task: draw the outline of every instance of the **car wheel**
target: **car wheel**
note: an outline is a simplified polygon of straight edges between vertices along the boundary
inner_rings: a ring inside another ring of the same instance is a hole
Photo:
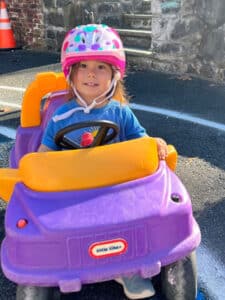
[[[161,273],[161,291],[164,296],[167,300],[195,300],[197,295],[197,278],[196,257],[196,253],[192,252],[191,254],[180,260],[176,262],[166,266],[162,268]]]
[[[59,290],[52,288],[43,287],[31,286],[18,285],[17,288],[16,296],[16,300],[60,300],[61,298]]]

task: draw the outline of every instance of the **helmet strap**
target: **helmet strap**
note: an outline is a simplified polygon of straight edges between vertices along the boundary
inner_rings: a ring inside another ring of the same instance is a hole
[[[90,105],[87,105],[87,104],[84,99],[80,96],[76,89],[74,85],[70,82],[72,88],[75,94],[80,101],[83,105],[83,107],[77,107],[70,110],[60,115],[56,115],[53,117],[53,121],[56,122],[63,120],[69,117],[78,111],[84,111],[84,113],[90,113],[91,109],[92,109],[96,106],[102,103],[107,99],[110,99],[114,94],[117,85],[117,81],[119,81],[114,77],[111,82],[110,87],[101,95],[95,98]],[[104,97],[105,95],[105,97],[102,101],[98,102],[96,101],[100,98]]]
[[[71,86],[74,92],[74,93],[79,100],[82,104],[84,107],[83,109],[85,113],[90,113],[91,110],[98,105],[99,105],[105,102],[105,100],[110,99],[113,95],[115,91],[117,84],[117,79],[114,77],[112,80],[110,85],[108,89],[100,95],[92,100],[92,103],[89,105],[88,106],[85,100],[84,100],[78,92],[76,88],[72,82],[71,85]],[[103,97],[105,98],[101,101],[97,102],[97,100],[102,98]]]

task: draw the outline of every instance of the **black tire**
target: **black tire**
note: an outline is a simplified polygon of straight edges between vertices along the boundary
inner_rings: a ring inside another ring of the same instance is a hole
[[[31,286],[18,285],[17,288],[16,296],[16,300],[60,300],[60,291],[54,288],[43,287]]]
[[[196,257],[196,253],[192,252],[191,254],[180,260],[176,262],[166,266],[162,268],[161,273],[161,289],[162,293],[166,300],[195,300],[197,295],[197,276]]]

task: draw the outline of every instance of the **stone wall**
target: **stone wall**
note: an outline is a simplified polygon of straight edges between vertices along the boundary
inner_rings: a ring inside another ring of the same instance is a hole
[[[17,46],[22,46],[25,48],[46,48],[46,45],[44,37],[44,30],[45,32],[43,9],[42,0],[20,0],[22,1],[16,0],[7,0],[7,8],[9,16],[17,43]]]
[[[29,48],[47,49],[51,51],[59,51],[66,31],[76,25],[91,22],[94,15],[96,23],[105,23],[120,29],[138,29],[146,41],[146,57],[141,55],[128,58],[142,68],[149,68],[165,72],[180,73],[188,73],[217,81],[225,82],[225,0],[219,0],[110,0],[42,0],[19,0],[7,0],[9,12],[16,37],[20,44]],[[132,32],[132,38],[137,45],[141,35],[135,37]],[[147,41],[147,33],[152,37]],[[135,14],[139,14],[139,18],[135,19]]]
[[[185,73],[189,73],[218,81],[225,81],[225,1],[223,0],[169,0],[165,1],[161,0],[152,0],[152,13],[160,16],[155,18],[154,17],[152,27],[153,39],[152,48],[155,53],[155,62],[157,69],[166,70],[173,72],[179,71]]]
[[[124,12],[128,11],[131,7],[130,2],[138,2],[133,0],[119,0],[109,1],[101,0],[97,1],[93,0],[43,0],[44,7],[44,11],[46,30],[46,41],[48,49],[55,49],[60,50],[61,44],[66,31],[77,25],[82,24],[90,23],[91,22],[104,23],[114,27],[121,27],[122,21],[122,16]]]

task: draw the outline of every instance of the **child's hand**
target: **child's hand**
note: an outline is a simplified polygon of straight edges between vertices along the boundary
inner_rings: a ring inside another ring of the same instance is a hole
[[[161,160],[165,160],[165,158],[166,158],[168,154],[168,150],[167,143],[161,138],[154,138],[156,139],[158,154],[159,159]]]

